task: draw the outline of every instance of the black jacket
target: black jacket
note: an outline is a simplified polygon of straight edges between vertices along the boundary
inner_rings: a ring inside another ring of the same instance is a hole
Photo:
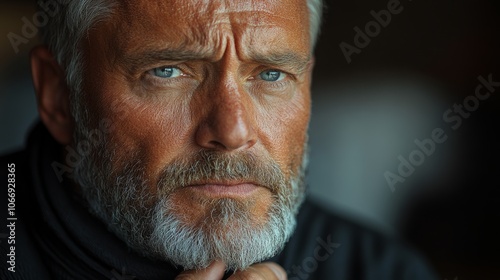
[[[2,220],[10,227],[0,230],[0,251],[2,258],[1,279],[83,279],[87,280],[110,279],[120,280],[131,279],[157,280],[173,279],[181,270],[167,263],[156,262],[142,257],[128,249],[124,243],[107,230],[106,226],[96,218],[90,215],[77,196],[70,191],[64,180],[59,182],[51,165],[58,160],[60,148],[43,125],[38,124],[30,134],[26,150],[1,157],[0,179],[4,188],[0,195],[2,203]],[[349,280],[363,279],[370,280],[405,280],[416,279],[429,280],[436,279],[424,262],[398,240],[391,239],[329,213],[307,199],[300,210],[296,231],[281,253],[271,259],[284,267],[290,280],[302,279]],[[15,182],[11,181],[9,194],[8,178],[15,177]]]

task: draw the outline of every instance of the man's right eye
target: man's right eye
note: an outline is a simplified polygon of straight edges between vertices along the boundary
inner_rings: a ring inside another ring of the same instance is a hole
[[[171,66],[164,66],[156,68],[150,70],[150,74],[160,78],[174,78],[178,77],[182,75],[182,71],[179,68]]]

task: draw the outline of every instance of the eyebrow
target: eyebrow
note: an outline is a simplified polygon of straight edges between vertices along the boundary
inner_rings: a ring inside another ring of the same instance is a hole
[[[286,51],[284,52],[276,52],[267,54],[254,52],[250,53],[251,60],[252,60],[264,65],[268,65],[272,67],[276,67],[281,68],[290,69],[297,72],[298,74],[302,73],[306,70],[311,58],[310,56],[304,56],[292,51]]]
[[[130,70],[135,71],[157,63],[163,61],[170,61],[174,62],[181,61],[208,60],[213,56],[213,52],[199,50],[195,51],[184,48],[167,48],[169,49],[155,50],[148,50],[140,52],[136,54],[125,56],[123,62]],[[310,61],[310,55],[304,56],[292,51],[288,51],[267,53],[260,53],[256,51],[251,51],[249,55],[249,60],[264,65],[272,67],[283,68],[286,70],[293,71],[299,74],[303,73],[306,69]]]
[[[179,61],[202,60],[208,59],[211,55],[211,53],[207,51],[197,51],[189,50],[185,48],[167,48],[169,49],[155,50],[149,50],[143,51],[139,53],[130,55],[124,57],[123,62],[126,65],[132,70],[142,69],[143,68],[150,65],[155,64],[161,61],[170,61],[175,62]]]

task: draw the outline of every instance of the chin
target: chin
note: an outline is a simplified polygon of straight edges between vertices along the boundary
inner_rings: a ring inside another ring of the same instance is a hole
[[[193,218],[185,211],[177,212],[183,208],[168,198],[157,205],[153,219],[153,231],[148,245],[154,257],[164,260],[183,267],[185,269],[200,269],[206,267],[215,260],[222,260],[226,265],[228,270],[242,270],[253,264],[274,256],[283,248],[295,228],[295,216],[278,201],[265,206],[259,205],[261,201],[248,200],[242,201],[229,198],[221,198],[217,199],[207,199],[200,208],[199,217]],[[259,210],[255,211],[256,206]]]

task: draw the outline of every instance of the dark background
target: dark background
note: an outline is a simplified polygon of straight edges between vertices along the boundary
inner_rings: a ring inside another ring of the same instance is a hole
[[[455,130],[443,118],[443,113],[474,93],[480,75],[486,78],[491,74],[494,81],[500,81],[500,10],[498,2],[482,0],[476,1],[401,1],[402,12],[392,15],[390,23],[385,27],[348,63],[339,46],[342,42],[354,45],[355,27],[362,29],[374,18],[369,12],[387,9],[388,0],[328,1],[320,40],[317,48],[313,87],[313,114],[310,128],[311,160],[309,174],[310,194],[326,206],[369,226],[392,235],[400,235],[421,252],[444,279],[500,279],[500,232],[499,135],[499,88],[486,100]],[[3,1],[0,5],[0,37],[0,154],[22,147],[25,134],[36,118],[35,100],[30,77],[28,56],[30,48],[38,43],[35,37],[27,44],[19,46],[20,52],[16,54],[7,38],[9,32],[21,34],[22,18],[32,19],[34,12],[33,1]],[[414,140],[428,139],[435,128],[442,128],[448,136],[404,182],[396,184],[393,192],[383,175],[388,171],[397,174],[400,154],[405,160],[416,147]]]

